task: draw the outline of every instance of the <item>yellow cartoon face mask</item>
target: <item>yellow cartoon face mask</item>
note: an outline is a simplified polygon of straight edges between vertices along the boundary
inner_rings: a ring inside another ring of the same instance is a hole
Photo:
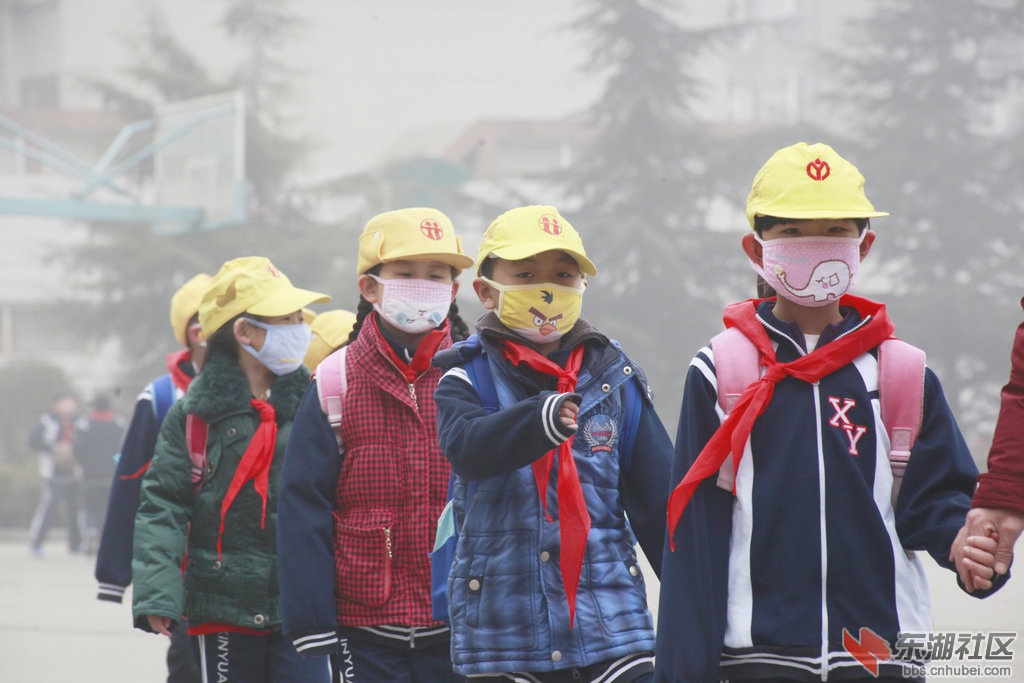
[[[584,286],[572,287],[548,283],[525,285],[503,285],[486,278],[480,278],[499,293],[498,304],[495,312],[506,327],[534,343],[547,344],[558,340],[575,325],[580,316]]]

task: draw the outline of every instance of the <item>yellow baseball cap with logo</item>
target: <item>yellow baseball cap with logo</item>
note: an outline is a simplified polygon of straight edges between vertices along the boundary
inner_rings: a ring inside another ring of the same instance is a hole
[[[546,205],[532,205],[512,209],[498,216],[490,225],[483,237],[479,249],[476,265],[478,276],[485,259],[495,257],[510,260],[521,260],[549,250],[562,250],[574,258],[583,272],[589,275],[597,275],[596,267],[587,256],[580,235],[555,207]]]
[[[357,318],[356,314],[344,309],[333,309],[316,315],[310,326],[312,334],[310,343],[303,362],[309,370],[315,370],[318,364],[331,353],[346,344]]]
[[[820,143],[810,145],[800,142],[777,151],[758,171],[747,199],[746,217],[753,228],[755,216],[769,216],[782,218],[811,219],[869,218],[887,216],[886,212],[876,211],[864,192],[865,179],[855,166],[836,153],[829,145]]]
[[[242,313],[270,317],[286,315],[300,310],[312,303],[325,303],[331,300],[330,295],[294,287],[286,275],[280,271],[266,257],[240,257],[224,263],[219,272],[213,277],[200,302],[198,312],[202,332],[207,338],[228,321]]]
[[[170,304],[170,323],[176,339],[183,346],[188,347],[187,332],[189,322],[197,313],[202,296],[211,280],[211,276],[205,273],[201,273],[194,276],[181,286],[172,296]]]
[[[361,275],[380,263],[399,260],[434,261],[448,264],[460,271],[473,265],[472,259],[463,252],[460,238],[456,234],[451,220],[438,209],[417,207],[391,211],[379,214],[370,219],[360,236],[357,271]]]

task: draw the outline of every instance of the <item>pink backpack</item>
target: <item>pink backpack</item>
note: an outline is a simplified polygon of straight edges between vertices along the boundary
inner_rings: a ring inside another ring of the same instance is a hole
[[[925,352],[901,340],[893,338],[883,341],[879,348],[879,396],[882,422],[886,427],[890,442],[889,460],[893,476],[892,503],[894,507],[911,451],[922,424],[925,368]],[[711,341],[718,387],[718,402],[724,412],[730,412],[747,386],[760,378],[760,362],[758,348],[737,328],[728,328],[715,336]],[[732,492],[734,485],[734,469],[731,453],[720,470],[717,482],[720,487]]]
[[[326,357],[317,367],[314,375],[317,382],[317,387],[321,408],[335,432],[340,447],[342,446],[340,429],[342,420],[342,404],[347,388],[346,361],[346,348],[344,346]]]

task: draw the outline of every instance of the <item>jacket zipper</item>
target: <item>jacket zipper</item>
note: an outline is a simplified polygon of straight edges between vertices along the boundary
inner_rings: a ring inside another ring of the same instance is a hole
[[[407,382],[407,387],[415,409],[419,411],[418,400],[415,387],[413,382]],[[387,362],[397,371],[400,376],[405,376],[402,370],[390,358],[386,358]]]
[[[385,550],[386,552],[384,570],[384,601],[390,600],[391,588],[391,567],[393,555],[391,533],[391,529],[384,527]]]

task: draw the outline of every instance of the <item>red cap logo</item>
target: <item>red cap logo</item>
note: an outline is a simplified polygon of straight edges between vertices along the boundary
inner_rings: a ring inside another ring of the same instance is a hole
[[[424,219],[420,225],[420,230],[428,239],[435,240],[441,240],[444,235],[444,231],[436,220],[430,219]]]
[[[549,214],[544,214],[539,220],[539,227],[546,233],[553,235],[559,235],[562,231],[562,227],[557,219]]]
[[[830,167],[828,163],[820,159],[816,159],[806,165],[806,173],[812,180],[819,181],[825,180],[830,174]]]

